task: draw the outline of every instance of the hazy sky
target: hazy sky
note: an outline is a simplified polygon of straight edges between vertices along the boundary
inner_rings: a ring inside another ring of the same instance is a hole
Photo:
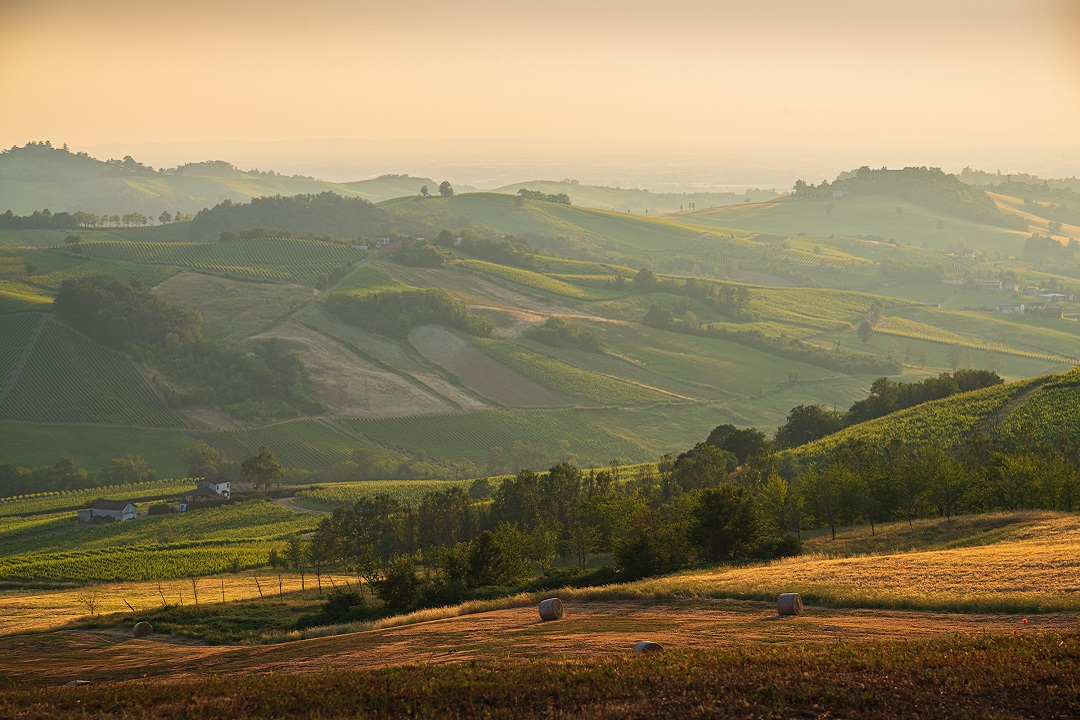
[[[346,139],[510,140],[543,153],[617,152],[800,153],[807,155],[838,150],[934,158],[950,153],[1022,159],[1027,151],[1080,166],[1080,0],[549,0],[525,3],[508,0],[158,0],[0,0],[0,147],[46,138],[81,148],[109,145]]]

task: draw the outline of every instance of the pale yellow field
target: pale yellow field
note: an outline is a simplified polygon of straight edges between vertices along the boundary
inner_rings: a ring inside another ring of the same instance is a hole
[[[55,590],[11,591],[0,593],[0,635],[55,628],[89,615],[87,598],[94,595],[96,615],[130,611],[125,601],[138,611],[162,607],[163,601],[171,605],[194,604],[195,600],[190,579],[143,582],[110,583],[82,588]],[[251,572],[241,574],[199,578],[196,583],[199,605],[221,603],[223,587],[225,601],[246,600],[260,597],[259,588]],[[268,598],[279,594],[278,575],[267,572],[257,574],[263,595]],[[281,592],[287,593],[301,590],[300,574],[287,573],[281,576]],[[310,573],[306,575],[307,592],[313,595],[317,592],[316,577]],[[333,582],[339,585],[349,582],[355,590],[356,577],[333,576]],[[330,576],[322,575],[324,593],[333,588]]]
[[[1074,514],[1034,513],[1008,529],[1008,538],[991,544],[922,552],[908,552],[832,559],[816,553],[754,566],[690,572],[669,577],[640,581],[622,587],[626,593],[647,597],[689,596],[766,598],[782,592],[800,592],[807,600],[848,607],[895,607],[937,609],[1020,611],[1080,611],[1080,517]]]

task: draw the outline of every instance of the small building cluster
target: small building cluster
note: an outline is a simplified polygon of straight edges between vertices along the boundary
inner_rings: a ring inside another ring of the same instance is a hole
[[[231,498],[230,482],[220,477],[212,477],[198,481],[195,489],[179,495],[179,512],[186,512],[191,504],[204,502],[222,502]]]
[[[121,521],[134,519],[137,515],[136,507],[132,502],[124,500],[97,500],[90,508],[80,509],[78,513],[78,523],[89,523],[103,520],[112,521]]]

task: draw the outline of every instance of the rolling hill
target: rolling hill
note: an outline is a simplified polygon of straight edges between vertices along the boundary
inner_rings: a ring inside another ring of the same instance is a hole
[[[81,211],[118,214],[140,212],[155,218],[163,211],[193,213],[226,200],[240,202],[263,196],[309,194],[331,191],[343,196],[361,198],[375,202],[405,195],[417,195],[424,184],[434,189],[436,183],[430,179],[396,175],[348,183],[333,183],[300,176],[284,176],[272,172],[244,171],[222,161],[193,163],[168,170],[155,171],[130,158],[120,161],[105,161],[40,144],[29,144],[24,147],[15,147],[0,153],[0,212],[10,210],[16,214],[26,214],[46,208],[56,212]]]
[[[834,199],[831,219],[817,199],[785,199],[654,217],[493,193],[460,193],[450,197],[400,197],[372,205],[353,183],[354,197],[325,193],[218,203],[189,222],[134,228],[81,228],[78,249],[64,244],[65,229],[8,229],[0,232],[0,314],[10,351],[0,358],[0,370],[33,362],[34,377],[9,381],[0,404],[0,458],[22,465],[50,465],[66,443],[79,462],[98,467],[114,457],[127,427],[130,451],[152,459],[165,472],[183,468],[179,448],[202,438],[239,460],[262,444],[273,445],[290,468],[348,474],[353,450],[364,450],[398,476],[418,473],[456,477],[574,458],[586,464],[645,461],[694,441],[722,422],[774,430],[796,404],[848,407],[882,371],[917,380],[960,365],[991,368],[1016,381],[1066,370],[1080,359],[1076,304],[1055,300],[1058,316],[988,312],[999,305],[1047,302],[972,282],[978,278],[1014,277],[1067,290],[1069,280],[1017,260],[960,256],[929,246],[886,239],[903,222],[932,235],[958,227],[991,244],[1018,232],[878,192]],[[162,369],[137,366],[47,316],[62,281],[97,274],[138,281],[176,306],[198,309],[208,342],[249,349],[273,339],[298,356],[323,410],[291,417],[240,417],[212,404],[165,406],[159,392],[199,395],[167,375],[147,385]],[[443,290],[493,327],[492,337],[477,337],[428,323],[387,338],[328,314],[324,301],[335,293],[378,292],[397,286]],[[1,156],[30,166],[33,153],[115,182],[172,177],[33,145]],[[452,231],[435,267],[411,267],[386,248],[360,249],[354,238],[437,236],[443,228]],[[542,343],[529,332],[552,317],[596,336],[602,352]],[[84,357],[78,372],[29,351],[27,328],[45,328],[41,335]],[[179,173],[232,184],[235,168],[206,162]],[[93,413],[82,394],[116,397],[115,407]],[[453,246],[453,233],[467,230],[490,245]],[[490,255],[505,234],[522,239],[507,256]],[[407,191],[412,178],[386,177],[384,186]],[[876,328],[862,339],[855,329],[873,314]],[[635,280],[643,266],[656,272],[652,286]],[[862,219],[825,233],[849,211]],[[738,313],[722,298],[745,295]],[[645,324],[654,306],[666,322]]]

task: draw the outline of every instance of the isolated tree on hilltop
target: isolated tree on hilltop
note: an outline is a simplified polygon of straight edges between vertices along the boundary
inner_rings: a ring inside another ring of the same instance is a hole
[[[430,191],[427,185],[423,185],[420,190],[420,195],[425,198],[430,196]]]
[[[452,186],[449,181],[442,181],[439,186],[439,192],[440,196],[445,197],[452,197],[454,194],[454,190]]]

